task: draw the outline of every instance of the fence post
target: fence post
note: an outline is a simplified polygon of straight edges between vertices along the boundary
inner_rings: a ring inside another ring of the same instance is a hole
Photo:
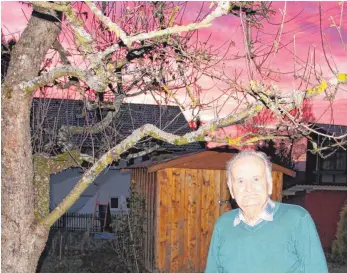
[[[59,256],[60,261],[62,257],[62,235],[60,235],[60,241]]]

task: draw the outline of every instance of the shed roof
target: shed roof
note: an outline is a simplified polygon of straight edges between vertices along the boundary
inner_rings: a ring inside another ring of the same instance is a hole
[[[180,168],[199,169],[203,169],[226,170],[226,162],[232,158],[232,156],[238,152],[234,150],[227,150],[212,149],[188,154],[173,158],[163,162],[143,162],[126,168],[130,169],[142,167],[148,168],[148,172],[152,172],[167,168]],[[272,167],[273,171],[277,171],[286,174],[295,178],[296,172],[292,170],[279,165],[272,162]]]
[[[323,190],[328,191],[347,191],[347,187],[342,185],[341,186],[331,185],[296,185],[282,192],[284,196],[296,195],[296,193],[301,192],[321,191]]]

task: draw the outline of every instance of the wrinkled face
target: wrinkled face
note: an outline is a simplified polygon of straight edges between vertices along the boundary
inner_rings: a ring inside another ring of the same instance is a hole
[[[255,156],[246,156],[235,161],[232,167],[231,172],[231,179],[232,179],[230,192],[232,196],[236,201],[241,209],[246,209],[249,207],[261,207],[267,202],[269,194],[271,194],[272,190],[272,185],[267,184],[265,164],[262,159]]]

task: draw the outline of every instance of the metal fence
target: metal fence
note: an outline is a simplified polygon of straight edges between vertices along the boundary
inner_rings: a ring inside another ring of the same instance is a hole
[[[126,219],[126,213],[122,213],[112,214],[111,217],[110,222],[105,225],[105,218],[97,214],[70,213],[64,214],[59,220],[55,222],[51,228],[53,230],[78,231],[101,232],[111,232],[116,230],[120,223]]]
[[[51,229],[56,230],[80,231],[92,231],[96,232],[101,230],[101,224],[99,223],[97,227],[95,224],[99,222],[99,221],[93,221],[93,214],[70,213],[66,213],[54,223]]]

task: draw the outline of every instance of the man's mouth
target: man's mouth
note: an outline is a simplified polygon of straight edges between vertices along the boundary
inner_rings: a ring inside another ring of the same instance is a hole
[[[250,194],[252,195],[248,195],[243,198],[251,198],[258,197],[258,194]]]

